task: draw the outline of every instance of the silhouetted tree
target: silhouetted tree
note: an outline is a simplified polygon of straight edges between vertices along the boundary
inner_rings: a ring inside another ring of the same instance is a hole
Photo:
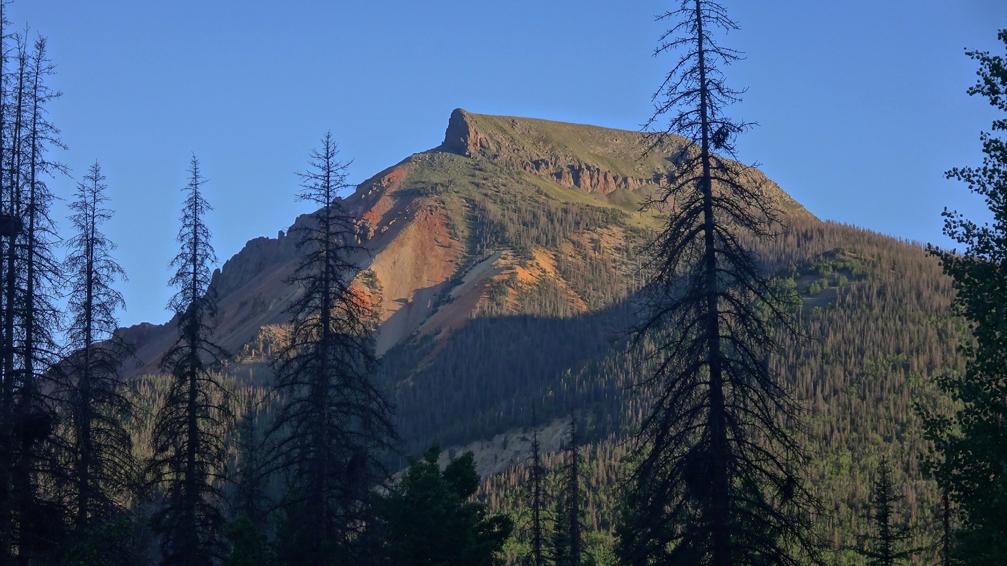
[[[553,518],[552,529],[549,542],[550,546],[550,557],[553,563],[558,566],[565,565],[570,563],[570,548],[569,531],[566,519],[566,508],[565,495],[562,481],[559,486],[559,490],[553,498]]]
[[[301,175],[303,182],[300,198],[321,207],[292,229],[302,255],[292,281],[301,293],[291,306],[292,325],[289,341],[276,358],[276,395],[280,405],[274,429],[278,436],[276,464],[289,475],[289,489],[285,501],[284,559],[294,563],[358,562],[356,541],[370,518],[371,490],[386,478],[378,457],[389,448],[393,435],[389,406],[372,381],[375,365],[372,334],[374,321],[369,297],[352,285],[359,268],[354,257],[360,253],[354,220],[343,208],[338,192],[346,187],[346,164],[338,161],[338,150],[330,133],[325,135],[320,149],[312,153],[309,170]]]
[[[531,458],[529,469],[530,500],[529,504],[531,511],[531,523],[532,565],[537,566],[544,566],[543,513],[545,505],[544,483],[545,469],[542,463],[541,450],[537,429],[532,429]]]
[[[130,434],[127,428],[131,413],[131,404],[123,394],[123,383],[118,372],[130,349],[115,333],[117,326],[117,310],[124,307],[123,297],[114,287],[116,281],[124,278],[124,272],[112,255],[115,246],[100,229],[112,217],[112,211],[107,208],[106,185],[99,163],[95,162],[77,188],[71,207],[70,221],[75,232],[69,241],[70,250],[64,266],[67,277],[67,308],[70,319],[66,334],[70,354],[57,366],[56,374],[59,379],[58,396],[64,403],[71,420],[70,457],[66,480],[69,491],[71,517],[78,542],[112,520],[119,520],[129,497],[135,475]]]
[[[50,212],[53,196],[45,179],[64,170],[60,164],[50,159],[50,150],[63,147],[56,127],[48,120],[47,109],[49,103],[59,95],[46,84],[54,70],[48,58],[46,39],[38,36],[29,55],[24,85],[24,133],[21,162],[23,170],[22,209],[23,233],[18,270],[23,284],[15,298],[15,312],[20,340],[13,409],[15,448],[12,484],[16,517],[16,540],[19,562],[27,563],[52,554],[63,534],[63,511],[54,494],[42,487],[52,483],[61,470],[52,457],[56,426],[56,417],[49,393],[50,369],[60,354],[56,339],[60,324],[59,312],[53,302],[61,275],[60,268],[52,249],[57,240]]]
[[[154,429],[152,471],[166,493],[164,505],[155,515],[155,525],[162,535],[163,560],[166,564],[207,565],[222,557],[222,534],[221,489],[224,454],[222,431],[229,417],[225,391],[213,370],[227,354],[210,340],[211,323],[216,313],[216,300],[211,286],[211,267],[216,261],[204,215],[211,209],[202,192],[204,181],[195,155],[190,163],[189,182],[183,190],[185,196],[178,239],[180,250],[171,263],[176,270],[170,282],[177,290],[169,305],[174,312],[179,334],[178,339],[164,356],[160,366],[172,376],[166,399],[158,412]]]
[[[491,565],[499,562],[497,555],[512,530],[512,523],[506,515],[488,515],[484,504],[471,500],[480,484],[471,451],[452,461],[442,471],[438,463],[440,451],[434,447],[427,452],[422,460],[412,462],[397,485],[391,487],[388,494],[381,497],[379,505],[385,544],[384,558],[389,565],[419,564],[442,565]]]
[[[867,517],[871,532],[866,538],[862,553],[870,566],[891,566],[911,560],[915,551],[909,547],[911,532],[907,526],[898,523],[898,505],[902,499],[892,482],[891,471],[887,460],[883,459],[877,470],[877,475],[872,488],[872,498],[870,510]]]
[[[254,520],[242,514],[226,526],[226,533],[230,546],[230,554],[224,562],[225,566],[270,566],[277,563],[274,548],[261,528],[255,524]]]
[[[964,374],[945,375],[938,380],[938,386],[955,401],[957,409],[949,416],[929,413],[925,427],[928,437],[937,447],[931,459],[931,468],[961,516],[954,533],[954,553],[956,558],[970,565],[1007,563],[1007,442],[1007,404],[1007,310],[1007,215],[1007,142],[1003,137],[1007,124],[1007,58],[984,51],[966,51],[967,55],[979,63],[978,82],[967,90],[970,95],[983,95],[1000,115],[993,122],[991,130],[980,135],[984,156],[982,166],[953,168],[945,174],[949,178],[965,183],[969,190],[984,199],[992,215],[992,222],[980,224],[954,211],[944,210],[944,233],[963,247],[959,250],[930,249],[939,259],[945,273],[952,278],[956,294],[954,308],[970,325],[971,335],[959,348],[967,364]],[[997,36],[1007,47],[1007,29],[1001,29]]]
[[[952,562],[952,531],[951,524],[952,516],[950,498],[947,486],[942,483],[941,488],[941,524],[942,530],[941,534],[940,549],[941,560],[942,566],[950,566]]]
[[[778,350],[776,332],[788,318],[754,254],[742,244],[745,237],[769,238],[777,214],[772,201],[749,176],[750,170],[715,153],[734,155],[733,137],[747,126],[724,116],[725,107],[738,99],[739,93],[727,86],[720,69],[738,58],[738,53],[719,44],[711,32],[736,28],[722,6],[711,0],[681,0],[680,7],[660,17],[675,22],[662,38],[656,53],[681,53],[655,97],[657,106],[648,128],[671,116],[656,136],[655,147],[671,132],[683,135],[686,145],[677,158],[678,168],[653,203],[671,208],[670,218],[652,246],[652,278],[646,292],[651,304],[637,338],[653,340],[653,374],[640,382],[656,389],[656,399],[637,436],[636,461],[628,486],[620,531],[620,554],[626,564],[798,564],[797,551],[812,548],[805,529],[804,514],[809,494],[801,488],[796,474],[803,457],[792,426],[797,409],[778,377],[769,372],[768,355]]]
[[[11,483],[15,451],[13,432],[13,410],[15,385],[14,364],[14,291],[16,287],[15,256],[16,237],[21,224],[20,211],[20,186],[12,172],[18,160],[14,157],[18,152],[18,143],[11,143],[8,148],[8,128],[13,129],[12,136],[20,132],[20,120],[16,119],[12,128],[7,115],[12,111],[7,76],[7,35],[6,2],[0,0],[0,208],[4,221],[4,233],[0,243],[0,269],[2,273],[0,280],[0,291],[2,295],[2,316],[0,320],[0,376],[2,380],[0,387],[0,563],[9,563],[12,559],[14,535],[13,496]],[[19,41],[17,75],[15,116],[21,116],[20,104],[27,61]]]
[[[582,565],[583,545],[583,534],[582,513],[583,509],[582,470],[579,440],[575,416],[571,415],[568,423],[565,461],[560,470],[560,490],[556,498],[554,527],[552,541],[554,563],[558,566],[578,566]]]

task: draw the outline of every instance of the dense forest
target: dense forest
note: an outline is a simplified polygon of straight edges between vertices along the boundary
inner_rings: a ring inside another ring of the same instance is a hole
[[[985,224],[946,210],[945,233],[959,245],[954,251],[908,242],[814,217],[735,153],[735,142],[750,125],[730,119],[728,110],[744,93],[729,86],[730,64],[742,56],[720,42],[737,25],[714,0],[680,0],[657,19],[668,27],[655,52],[670,61],[644,132],[632,132],[455,111],[443,143],[353,187],[335,135],[325,133],[289,192],[312,209],[277,238],[254,240],[219,270],[208,213],[217,200],[195,154],[188,159],[171,279],[170,323],[119,329],[124,271],[104,227],[113,214],[106,173],[98,160],[77,181],[59,159],[65,148],[48,109],[60,95],[50,85],[55,69],[44,37],[29,30],[14,32],[0,8],[0,564],[331,564],[530,565],[681,564],[1002,564],[1007,558],[1004,392],[1007,387],[1007,204],[1007,66],[1004,55],[967,51],[980,70],[968,94],[985,98],[1000,116],[980,138],[983,163],[951,169],[946,177],[983,198],[995,221]],[[67,223],[53,217],[53,202],[61,197],[70,203]]]

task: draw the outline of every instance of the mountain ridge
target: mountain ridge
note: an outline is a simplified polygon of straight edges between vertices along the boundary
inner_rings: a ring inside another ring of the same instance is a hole
[[[457,109],[451,113],[442,144],[410,156],[361,183],[343,204],[360,219],[362,240],[369,254],[360,258],[363,267],[374,272],[382,289],[382,323],[377,342],[380,354],[420,329],[436,333],[457,325],[463,313],[443,312],[431,322],[433,303],[453,277],[465,282],[468,269],[490,278],[516,273],[525,279],[555,272],[554,259],[542,248],[532,254],[531,262],[514,262],[513,257],[497,257],[487,265],[466,265],[463,212],[433,195],[439,186],[456,181],[459,175],[478,185],[485,180],[488,163],[514,175],[518,183],[529,185],[551,197],[593,207],[607,207],[633,216],[633,220],[655,227],[653,216],[635,215],[675,166],[673,155],[684,147],[683,139],[670,135],[645,152],[650,139],[638,132],[530,118],[483,115]],[[220,301],[220,321],[214,334],[219,343],[233,353],[252,340],[259,327],[284,322],[285,310],[295,291],[285,288],[296,254],[296,242],[288,235],[309,216],[304,214],[274,238],[262,236],[251,239],[215,272],[211,286]],[[140,365],[129,373],[138,374],[156,372],[158,353],[165,351],[173,338],[170,321],[162,324],[143,323],[119,330],[135,346]],[[773,191],[791,214],[811,215],[759,172],[757,181]],[[481,301],[470,277],[468,286],[450,291],[471,310]],[[587,304],[571,290],[570,303],[583,310]],[[459,164],[451,155],[469,160]]]

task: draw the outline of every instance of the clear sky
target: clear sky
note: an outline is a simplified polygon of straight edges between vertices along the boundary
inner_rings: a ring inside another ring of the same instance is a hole
[[[53,82],[65,94],[51,110],[69,148],[60,156],[77,179],[97,157],[104,165],[117,215],[106,229],[119,244],[119,258],[127,271],[125,324],[166,320],[168,261],[174,253],[177,212],[189,154],[195,151],[209,180],[206,193],[216,209],[210,218],[221,263],[249,239],[283,230],[308,207],[292,198],[308,152],[328,128],[340,141],[356,182],[441,141],[450,111],[459,106],[475,112],[529,116],[635,129],[650,115],[649,97],[670,60],[650,56],[660,31],[652,16],[678,0],[508,0],[504,1],[418,0],[215,0],[15,0],[10,19],[48,36],[58,75]],[[747,59],[727,71],[732,83],[749,91],[734,115],[760,124],[742,139],[741,152],[819,217],[850,223],[908,239],[942,243],[940,212],[945,205],[974,210],[964,191],[942,178],[945,168],[979,159],[977,133],[988,125],[993,113],[963,91],[974,81],[975,65],[962,54],[965,47],[996,48],[996,27],[1007,26],[1007,0],[783,0],[757,1],[723,0],[743,28],[726,39],[727,44],[747,52]],[[57,194],[70,196],[74,178],[51,181]]]

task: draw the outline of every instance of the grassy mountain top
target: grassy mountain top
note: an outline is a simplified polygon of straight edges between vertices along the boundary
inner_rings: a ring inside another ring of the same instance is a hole
[[[441,149],[470,157],[483,158],[503,164],[508,167],[532,173],[562,186],[574,188],[625,204],[634,203],[637,208],[676,171],[687,147],[686,139],[672,135],[657,135],[639,132],[529,118],[475,114],[457,108],[451,116]],[[808,212],[757,169],[743,167],[751,176],[754,183],[767,189],[778,201],[780,208],[791,214],[807,216]]]

